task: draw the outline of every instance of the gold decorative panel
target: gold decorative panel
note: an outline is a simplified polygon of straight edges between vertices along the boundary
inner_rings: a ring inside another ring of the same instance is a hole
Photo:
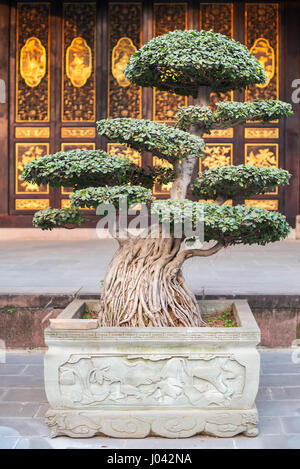
[[[212,129],[210,134],[205,134],[204,133],[203,138],[233,138],[234,135],[233,128],[228,128],[226,129]]]
[[[204,199],[199,199],[198,202],[205,203],[203,202],[210,203],[215,203],[215,200],[211,199],[206,200]],[[231,199],[226,201],[225,201],[223,205],[233,206],[231,205],[233,205],[233,201]]]
[[[16,127],[15,130],[15,137],[18,138],[49,138],[50,136],[50,128],[48,127]]]
[[[63,142],[65,143],[61,143],[61,151],[67,152],[68,151],[76,149],[90,150],[94,150],[95,148],[95,144],[94,142],[80,143],[76,142],[68,143]]]
[[[96,133],[95,132],[95,128],[93,127],[62,127],[61,130],[61,138],[95,138]]]
[[[107,152],[113,155],[128,157],[132,162],[140,166],[141,166],[142,160],[142,155],[137,151],[130,148],[126,145],[124,144],[112,143],[108,143],[107,146]]]
[[[95,122],[95,114],[96,89],[95,80],[96,34],[96,3],[64,3],[63,10],[62,49],[63,53],[62,62],[62,122]]]
[[[20,57],[20,73],[21,77],[25,80],[26,85],[33,88],[39,85],[39,84],[46,73],[46,50],[39,39],[35,37],[31,37],[26,41],[25,45],[21,48]]]
[[[212,143],[210,144],[206,144],[204,152],[205,156],[199,160],[199,170],[200,172],[204,170],[210,169],[218,166],[229,165],[233,165],[233,144],[229,143],[223,144],[218,144]]]
[[[142,88],[131,84],[127,81],[123,71],[129,59],[131,54],[141,47],[142,15],[142,3],[109,3],[108,45],[108,53],[109,57],[108,70],[108,118],[125,117],[142,118]]]
[[[279,129],[274,127],[272,128],[261,127],[259,128],[245,128],[245,138],[250,139],[270,139],[279,138]]]
[[[126,79],[126,77],[123,71],[130,57],[137,49],[134,45],[131,39],[127,37],[121,37],[112,51],[112,74],[113,76],[121,87],[126,87],[130,86],[130,81]]]
[[[245,5],[245,44],[264,67],[268,79],[266,83],[252,86],[246,91],[246,99],[250,101],[257,98],[266,99],[278,99],[279,93],[279,5],[274,3],[251,3]]]
[[[72,41],[71,45],[67,48],[66,53],[66,73],[67,77],[71,80],[72,85],[79,88],[85,85],[92,72],[92,55],[91,48],[87,44],[86,40],[80,37],[75,37]]]
[[[274,143],[261,143],[257,144],[245,144],[245,164],[257,166],[274,167],[278,167],[278,144]]]
[[[155,183],[153,189],[153,194],[156,195],[169,195],[170,190],[172,186],[172,182],[168,183],[170,184],[163,184]],[[173,166],[168,162],[154,156],[153,159],[153,166],[165,168],[172,168]]]
[[[62,209],[69,208],[71,204],[71,200],[69,199],[62,199],[61,202],[61,207]]]
[[[16,122],[48,122],[50,114],[49,110],[50,76],[50,3],[18,3],[17,8],[16,37]]]
[[[158,36],[174,30],[183,30],[187,29],[187,3],[160,3],[154,4],[154,12],[153,35]],[[177,113],[178,107],[187,105],[187,98],[183,96],[179,96],[165,91],[161,91],[154,88],[153,91],[153,117],[155,121],[164,122],[174,122],[175,120],[174,116]]]
[[[250,199],[252,200],[245,200],[245,204],[246,206],[257,207],[270,210],[278,210],[278,200],[267,200],[259,199],[261,200],[255,199],[257,200]]]
[[[36,184],[21,180],[21,174],[26,164],[42,156],[49,154],[49,143],[15,143],[15,161],[16,165],[15,172],[15,194],[49,194],[49,187],[44,185],[39,186]]]
[[[213,31],[227,36],[233,38],[233,3],[200,3],[200,30],[213,30]],[[220,101],[233,101],[233,92],[231,91],[219,94],[215,93],[210,93],[210,106],[214,109],[216,109],[216,103]],[[232,138],[233,136],[233,128],[229,129],[218,129],[216,135],[211,134],[210,137],[223,138]],[[232,137],[228,137],[229,133],[232,134]]]
[[[18,210],[42,210],[47,208],[50,206],[49,199],[16,199],[15,202],[15,209]]]

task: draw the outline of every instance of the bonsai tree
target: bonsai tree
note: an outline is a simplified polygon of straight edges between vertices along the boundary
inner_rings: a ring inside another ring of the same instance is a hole
[[[155,237],[148,231],[146,235],[126,238],[117,235],[120,246],[108,267],[101,296],[100,325],[105,326],[200,326],[203,322],[195,296],[186,286],[181,269],[184,261],[194,256],[202,257],[211,256],[227,245],[256,243],[262,245],[285,238],[290,229],[284,216],[279,213],[234,203],[242,198],[264,193],[289,182],[290,173],[281,169],[243,165],[218,167],[205,171],[193,182],[192,176],[197,160],[203,156],[204,144],[202,136],[214,129],[233,127],[250,120],[266,122],[291,115],[291,105],[279,101],[219,102],[214,112],[209,107],[210,92],[225,92],[229,90],[242,90],[251,85],[267,81],[263,68],[245,46],[225,36],[209,31],[172,31],[151,40],[132,55],[125,69],[126,78],[136,85],[151,87],[194,98],[195,105],[179,108],[175,127],[142,119],[121,118],[97,121],[98,132],[112,142],[124,143],[134,150],[151,152],[155,156],[172,164],[173,169],[166,170],[153,167],[141,168],[123,157],[111,155],[101,150],[72,150],[42,157],[26,165],[23,175],[24,180],[40,184],[48,183],[53,186],[72,186],[71,207],[63,210],[49,208],[35,213],[33,220],[34,226],[44,229],[75,226],[83,222],[84,218],[79,208],[98,206],[102,203],[112,203],[118,212],[122,201],[126,196],[129,207],[141,203],[146,204],[156,216],[159,222]],[[211,243],[200,248],[186,246],[186,235],[175,236],[175,225],[184,224],[186,217],[195,225],[200,208],[204,213],[204,241]],[[151,190],[155,182],[166,183],[172,183],[169,200],[155,200]],[[170,220],[171,228],[169,236],[164,238],[162,225],[165,220]],[[213,199],[214,203],[198,202],[199,199]],[[223,205],[229,199],[233,199],[233,206]]]

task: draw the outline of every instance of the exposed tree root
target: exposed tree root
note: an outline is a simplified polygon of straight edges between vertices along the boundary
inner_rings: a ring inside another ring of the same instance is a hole
[[[101,311],[99,318],[101,326],[142,327],[196,327],[201,325],[202,321],[200,311],[194,294],[187,288],[178,262],[172,262],[177,256],[182,240],[172,238],[153,238],[149,236],[145,238],[136,238],[123,242],[110,264],[104,282],[104,289],[100,299]]]

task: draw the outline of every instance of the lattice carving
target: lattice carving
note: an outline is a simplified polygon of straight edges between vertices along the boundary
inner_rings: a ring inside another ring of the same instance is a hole
[[[141,17],[142,13],[142,8],[141,3],[109,3],[109,15],[108,48],[109,57],[108,78],[108,118],[125,117],[142,118],[141,104],[142,94],[141,88],[131,84],[127,81],[123,71],[129,59],[130,55],[142,46],[141,39],[142,21]]]
[[[96,41],[96,3],[64,3],[63,30],[63,54],[62,61],[63,65],[62,84],[62,121],[65,122],[95,121],[95,63]]]
[[[16,29],[17,33],[16,44],[16,122],[23,122],[30,121],[41,122],[45,122],[49,121],[49,97],[50,75],[49,61],[50,53],[49,47],[50,43],[50,4],[46,3],[19,3],[17,7],[17,22]]]
[[[256,3],[254,4],[246,4],[245,19],[245,42],[247,46],[264,67],[268,80],[265,84],[251,86],[246,92],[246,99],[251,100],[259,98],[262,99],[278,99],[279,89],[279,54],[278,50],[279,44],[279,30],[278,25],[279,17],[278,4]]]
[[[16,162],[15,177],[16,175],[15,188],[15,194],[49,194],[49,187],[45,185],[39,185],[25,181],[22,180],[21,175],[25,165],[26,164],[42,156],[49,154],[49,143],[16,143],[15,158]]]
[[[154,25],[153,23],[154,36],[158,36],[174,30],[185,30],[187,27],[187,3],[164,3],[162,4],[154,4]],[[175,121],[174,117],[178,109],[178,107],[187,105],[187,98],[163,91],[158,90],[154,88],[153,93],[153,116],[155,121],[168,122],[173,122]]]

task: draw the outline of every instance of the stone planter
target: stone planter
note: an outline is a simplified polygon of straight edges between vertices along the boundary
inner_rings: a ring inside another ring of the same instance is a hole
[[[74,300],[57,319],[51,320],[50,328],[45,330],[45,339],[48,349],[45,358],[45,385],[47,397],[51,407],[46,415],[47,424],[51,428],[52,436],[63,435],[74,437],[89,437],[98,434],[121,438],[142,438],[152,435],[170,438],[187,437],[200,433],[223,437],[231,437],[239,433],[256,437],[258,417],[254,402],[258,390],[260,361],[256,346],[260,340],[260,332],[247,302],[243,300],[200,301],[203,313],[233,311],[239,327],[231,328],[99,328],[96,320],[79,319],[86,308],[95,310],[97,303],[87,300]]]

